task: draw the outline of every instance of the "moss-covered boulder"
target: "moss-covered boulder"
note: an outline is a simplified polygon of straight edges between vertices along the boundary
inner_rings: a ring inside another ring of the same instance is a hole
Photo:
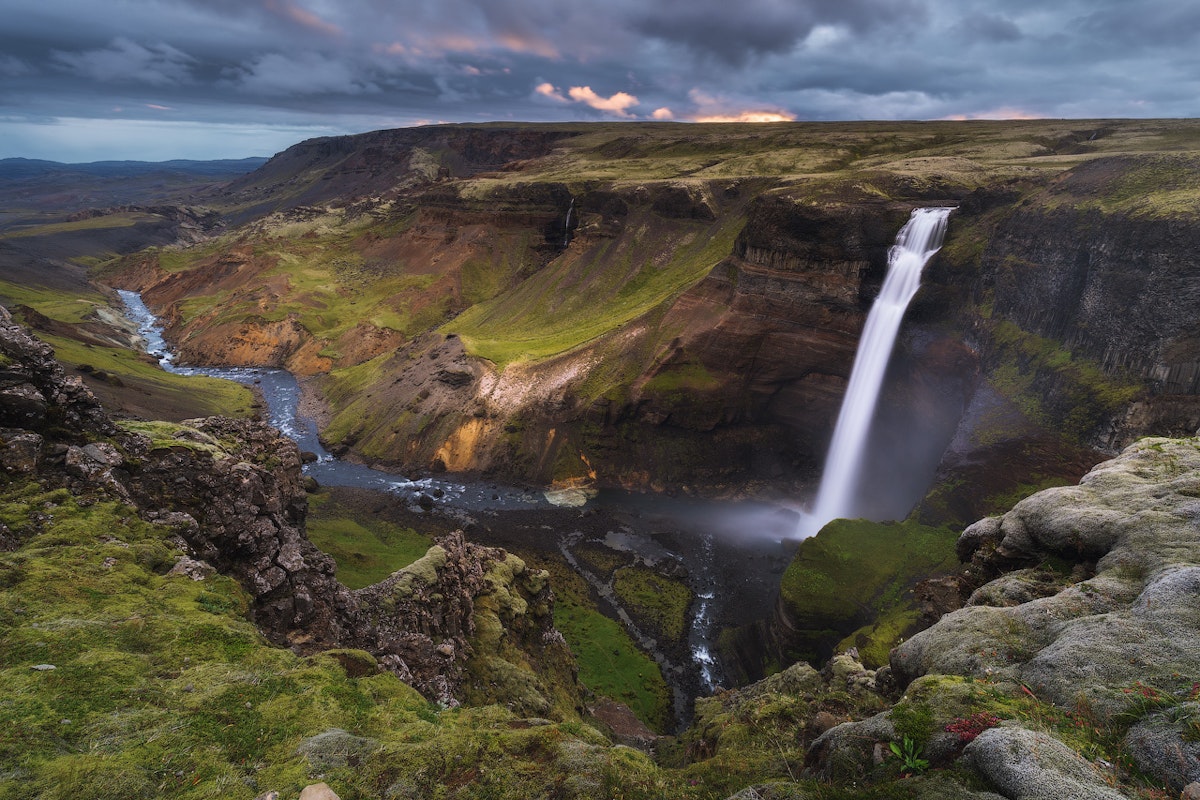
[[[818,665],[829,658],[836,646],[857,648],[867,666],[885,665],[889,648],[917,628],[921,616],[909,590],[920,580],[955,568],[954,543],[957,535],[949,529],[924,526],[914,522],[878,523],[862,520],[834,520],[813,537],[803,541],[782,579],[773,629],[782,663],[803,659]]]

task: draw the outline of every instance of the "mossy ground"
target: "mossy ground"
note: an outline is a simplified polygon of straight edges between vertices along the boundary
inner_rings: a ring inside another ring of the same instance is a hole
[[[314,544],[336,560],[338,580],[350,588],[357,589],[379,582],[397,570],[407,566],[424,555],[433,542],[429,536],[409,528],[382,520],[340,503],[325,495],[310,495],[307,533]]]
[[[670,782],[640,753],[610,746],[596,731],[579,722],[528,725],[497,706],[442,711],[388,673],[352,678],[333,654],[302,658],[266,643],[244,616],[249,600],[231,580],[215,576],[199,582],[164,575],[179,553],[168,543],[169,531],[142,522],[129,507],[105,501],[80,504],[65,491],[47,492],[35,484],[5,486],[0,497],[0,519],[23,539],[18,551],[0,554],[0,677],[6,690],[0,701],[0,798],[240,798],[247,800],[269,789],[294,798],[305,784],[325,780],[346,800],[406,793],[414,797],[527,798],[552,790],[565,797],[614,796],[657,797]],[[361,739],[360,751],[299,754],[301,742],[335,729]],[[370,664],[370,655],[348,655]]]
[[[780,599],[798,629],[799,639],[793,656],[812,661],[826,655],[845,637],[843,644],[857,646],[868,667],[886,664],[888,651],[918,618],[908,591],[919,579],[953,570],[958,564],[954,549],[959,531],[944,528],[933,528],[910,521],[899,523],[876,523],[863,520],[835,520],[824,527],[816,536],[804,540],[781,580]]]
[[[115,407],[125,400],[135,399],[139,407],[154,407],[177,419],[220,414],[231,416],[249,416],[253,414],[254,397],[249,388],[235,382],[202,376],[184,376],[167,373],[145,355],[123,347],[105,345],[68,336],[39,332],[38,336],[53,348],[57,359],[68,369],[76,369],[107,405]],[[0,301],[10,305],[24,305],[55,322],[64,323],[64,330],[94,320],[99,310],[111,312],[110,304],[101,294],[92,292],[69,293],[0,281]]]
[[[567,641],[578,663],[580,683],[594,694],[614,699],[629,706],[638,718],[655,730],[665,731],[671,720],[671,694],[656,662],[641,651],[620,623],[604,615],[598,608],[585,581],[559,559],[538,558],[533,563],[549,570],[556,598],[554,614],[555,626]]]
[[[680,643],[686,633],[688,618],[687,613],[694,596],[684,581],[666,577],[647,567],[641,566],[628,566],[617,569],[613,577],[613,587],[623,606],[648,628],[651,635],[673,643]]]

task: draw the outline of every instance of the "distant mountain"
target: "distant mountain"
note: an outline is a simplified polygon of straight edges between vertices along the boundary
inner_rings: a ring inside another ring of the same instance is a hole
[[[251,157],[242,159],[226,159],[206,161],[180,159],[158,162],[128,161],[101,161],[86,163],[66,163],[37,159],[15,158],[0,159],[0,180],[8,180],[37,177],[58,173],[82,174],[100,177],[117,177],[142,176],[157,173],[184,173],[197,176],[218,177],[233,177],[253,171],[268,161],[266,157]]]
[[[260,168],[269,159],[255,157],[251,158],[206,161],[178,160],[159,162],[115,161],[69,164],[51,161],[21,158],[0,159],[0,230],[64,220],[67,216],[85,210],[129,205],[166,204],[203,205],[205,192]]]

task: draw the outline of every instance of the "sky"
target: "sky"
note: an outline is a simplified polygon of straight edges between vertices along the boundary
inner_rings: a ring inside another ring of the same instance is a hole
[[[997,118],[1200,117],[1200,3],[1187,0],[597,0],[0,0],[0,157],[44,158],[58,161],[204,159],[271,155],[307,138],[440,122],[636,120],[715,121]]]

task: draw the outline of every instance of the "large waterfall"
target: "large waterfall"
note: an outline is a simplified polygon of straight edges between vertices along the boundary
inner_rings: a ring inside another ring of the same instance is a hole
[[[867,318],[829,450],[816,501],[807,519],[802,524],[802,535],[812,535],[832,519],[855,516],[859,477],[865,456],[865,446],[886,369],[905,310],[919,287],[922,268],[941,246],[949,214],[953,207],[917,208],[900,231],[889,253],[888,271],[880,293]]]

